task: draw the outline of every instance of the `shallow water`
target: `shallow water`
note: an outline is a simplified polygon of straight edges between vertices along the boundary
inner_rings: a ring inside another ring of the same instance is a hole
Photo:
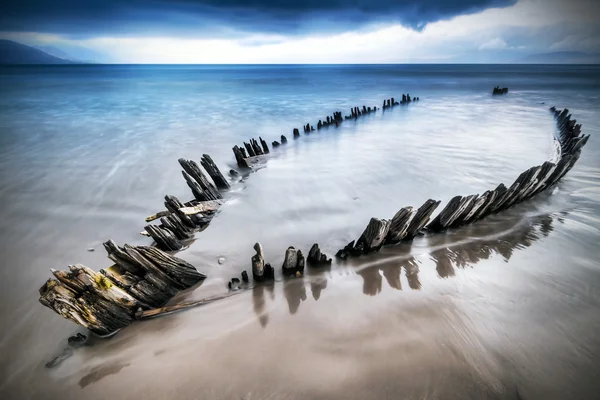
[[[0,191],[1,207],[0,252],[3,256],[0,285],[0,397],[24,399],[132,398],[249,399],[279,398],[592,399],[599,388],[600,369],[595,362],[599,351],[600,221],[600,66],[318,66],[225,67],[155,66],[63,66],[0,69]],[[197,289],[179,298],[194,299],[226,292],[227,281],[249,267],[253,243],[261,241],[268,261],[278,268],[289,244],[306,251],[316,241],[329,256],[362,232],[370,217],[390,218],[401,206],[418,206],[429,198],[443,200],[439,210],[454,195],[480,193],[501,183],[510,184],[523,170],[553,157],[555,124],[547,107],[568,108],[591,137],[578,163],[554,191],[468,227],[394,247],[323,271],[307,270],[307,277],[260,288],[190,311],[132,325],[113,338],[76,350],[73,356],[51,371],[43,365],[66,346],[66,338],[78,328],[37,303],[37,289],[50,275],[49,269],[80,262],[97,270],[111,265],[100,243],[112,237],[117,243],[148,244],[150,239],[139,236],[146,216],[162,209],[164,194],[192,199],[177,162],[178,157],[197,159],[207,152],[224,171],[233,166],[232,146],[259,134],[269,142],[285,134],[290,142],[271,153],[266,166],[233,187],[218,216],[188,249],[178,254],[210,277]],[[292,129],[355,105],[381,105],[382,99],[408,92],[422,100],[292,140]],[[493,97],[489,94],[494,85],[509,86],[509,95]]]

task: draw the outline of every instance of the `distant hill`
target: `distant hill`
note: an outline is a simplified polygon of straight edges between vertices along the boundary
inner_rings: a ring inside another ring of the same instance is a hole
[[[55,57],[60,58],[65,60],[69,60],[76,61],[77,59],[78,58],[74,57],[58,48],[52,46],[44,45],[41,45],[37,46],[32,46],[35,48]]]
[[[0,39],[0,64],[72,64],[78,62],[57,57],[47,53],[39,49],[8,40]]]
[[[103,54],[85,47],[62,42],[62,43],[53,46],[47,45],[39,45],[34,47],[56,57],[68,60],[84,63],[110,63],[115,61]]]
[[[520,60],[521,63],[540,64],[600,64],[600,54],[590,54],[582,52],[570,51],[558,51],[554,52],[537,54],[530,55]]]

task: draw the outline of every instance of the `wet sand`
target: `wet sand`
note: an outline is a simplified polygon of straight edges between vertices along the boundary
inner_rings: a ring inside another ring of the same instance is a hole
[[[593,333],[600,329],[598,283],[600,276],[598,266],[567,256],[562,260],[545,252],[543,248],[564,246],[564,237],[571,234],[569,214],[521,217],[524,210],[514,209],[510,215],[430,239],[431,253],[419,254],[419,247],[402,245],[386,249],[376,256],[332,269],[309,269],[304,278],[263,285],[221,301],[188,311],[134,324],[109,340],[97,341],[80,349],[58,368],[44,371],[43,362],[33,372],[37,377],[28,387],[30,398],[61,399],[149,398],[222,399],[573,399],[591,398],[598,388],[599,371],[594,359],[600,349],[600,339]],[[562,269],[568,260],[573,272],[566,278]],[[587,293],[594,300],[582,302],[578,293]],[[24,387],[12,387],[22,396]]]

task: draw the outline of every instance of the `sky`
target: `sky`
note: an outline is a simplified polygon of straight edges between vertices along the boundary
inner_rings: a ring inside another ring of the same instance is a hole
[[[106,62],[134,63],[427,63],[514,62],[532,54],[562,51],[575,51],[600,54],[600,1],[594,0],[324,0],[291,1],[271,0],[53,0],[3,0],[0,4],[0,37],[31,45],[53,46],[76,56]]]

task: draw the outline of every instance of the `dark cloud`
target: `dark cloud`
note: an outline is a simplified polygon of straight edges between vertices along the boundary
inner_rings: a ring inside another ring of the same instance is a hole
[[[187,33],[220,36],[237,31],[248,31],[292,33],[336,29],[359,28],[370,23],[395,21],[419,29],[431,22],[492,7],[513,5],[517,0],[317,0],[295,1],[261,0],[149,0],[110,0],[106,1],[92,0],[3,0],[0,6],[0,31],[29,31],[72,35],[94,36],[100,34],[144,34]]]

